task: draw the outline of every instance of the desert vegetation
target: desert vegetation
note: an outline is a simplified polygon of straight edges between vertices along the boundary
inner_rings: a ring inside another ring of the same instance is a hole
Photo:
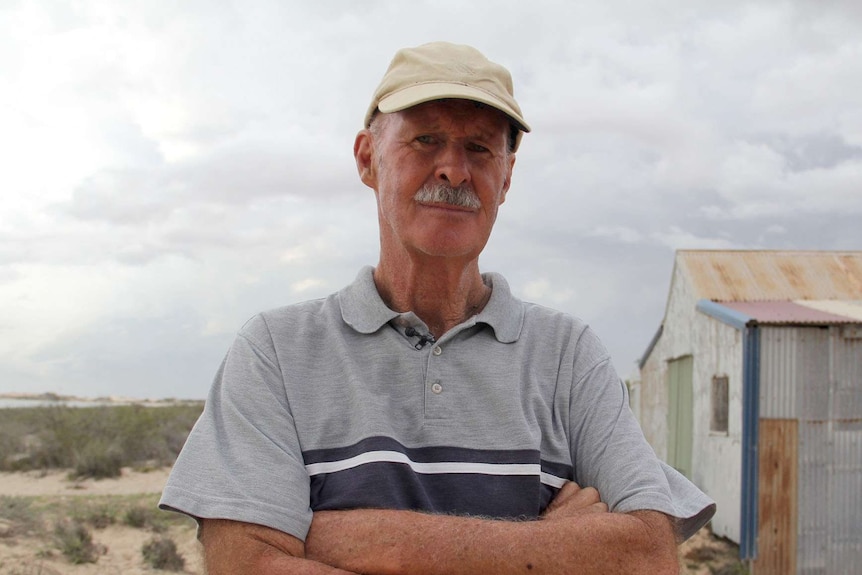
[[[90,573],[162,571],[185,572],[187,562],[175,541],[178,537],[188,549],[194,538],[194,521],[180,515],[161,511],[157,508],[158,492],[123,495],[90,495],[82,485],[85,478],[98,479],[120,478],[131,471],[161,473],[172,464],[203,407],[202,402],[185,402],[156,407],[137,405],[78,407],[55,406],[0,409],[0,472],[7,473],[0,478],[0,575],[51,575],[67,572],[56,567],[64,565]],[[13,477],[24,477],[35,483],[46,474],[66,474],[69,492],[61,495],[16,496],[7,494],[5,488]],[[120,567],[101,565],[110,548],[116,551],[119,545],[138,548]]]
[[[137,561],[141,566],[167,571],[184,571],[185,560],[179,552],[172,533],[184,533],[187,538],[194,522],[180,515],[157,510],[158,493],[122,496],[89,496],[59,497],[55,496],[19,497],[0,495],[0,573],[12,575],[27,573],[54,573],[47,563],[80,565],[97,563],[108,550],[111,538],[105,535],[110,528],[124,528],[138,530],[140,555]],[[2,544],[15,546],[26,542],[36,542],[29,557],[11,559],[3,557]]]
[[[0,409],[0,471],[23,471],[57,469],[69,469],[74,477],[119,477],[122,467],[164,467],[172,464],[203,407],[203,402],[188,402],[157,407],[134,405],[79,407],[54,406]]]

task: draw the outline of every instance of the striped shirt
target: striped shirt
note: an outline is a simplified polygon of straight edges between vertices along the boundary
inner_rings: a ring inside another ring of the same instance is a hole
[[[216,376],[205,409],[178,458],[160,504],[196,517],[219,517],[264,524],[304,539],[314,511],[328,509],[383,508],[527,519],[537,518],[567,479],[596,488],[613,511],[658,510],[680,519],[684,535],[692,532],[709,520],[715,505],[689,481],[656,459],[629,409],[626,391],[599,340],[583,322],[563,313],[515,299],[500,274],[482,276],[493,292],[484,310],[432,342],[425,324],[413,314],[389,310],[376,292],[370,268],[364,268],[353,284],[326,298],[276,309],[254,317],[242,328]]]

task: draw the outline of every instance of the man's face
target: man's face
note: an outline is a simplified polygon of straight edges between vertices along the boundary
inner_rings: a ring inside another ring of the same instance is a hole
[[[487,241],[494,223],[499,205],[503,202],[510,183],[514,156],[506,153],[510,124],[501,112],[463,100],[446,100],[426,103],[376,119],[383,123],[374,136],[364,130],[357,138],[355,153],[362,180],[376,191],[383,250],[406,250],[413,255],[473,259],[478,257]],[[452,196],[468,196],[468,201],[453,205]],[[429,191],[441,184],[443,194]],[[460,189],[463,194],[453,193],[451,188]]]

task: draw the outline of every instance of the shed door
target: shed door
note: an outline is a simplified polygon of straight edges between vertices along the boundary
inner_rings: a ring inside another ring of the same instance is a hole
[[[798,424],[796,420],[786,419],[761,419],[759,423],[758,455],[759,459],[758,504],[759,514],[757,540],[757,554],[754,571],[759,575],[784,575],[797,573],[797,538]],[[813,497],[826,499],[825,494],[816,492]]]
[[[693,404],[693,359],[691,355],[669,361],[668,370],[669,402],[668,419],[668,463],[687,477],[691,478],[692,464]]]

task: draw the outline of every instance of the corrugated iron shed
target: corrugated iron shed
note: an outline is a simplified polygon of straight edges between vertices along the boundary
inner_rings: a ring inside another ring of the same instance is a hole
[[[783,324],[796,325],[827,325],[860,323],[860,320],[852,317],[827,312],[795,302],[785,301],[759,301],[757,302],[722,302],[721,305],[746,315],[762,324],[779,325]]]
[[[813,251],[679,250],[677,264],[683,266],[694,287],[696,297],[720,302],[735,301],[847,300],[862,300],[862,251]]]

